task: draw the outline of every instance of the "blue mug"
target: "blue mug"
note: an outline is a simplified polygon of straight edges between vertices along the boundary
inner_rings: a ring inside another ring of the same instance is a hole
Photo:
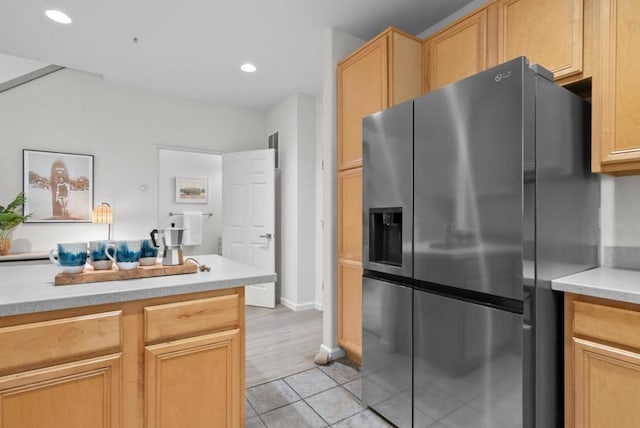
[[[136,269],[139,264],[141,249],[141,240],[124,240],[122,241],[117,241],[114,243],[109,243],[106,245],[105,252],[108,258],[115,262],[117,266],[120,270],[129,270]],[[114,254],[110,255],[110,249],[113,249]]]
[[[106,245],[112,241],[104,240],[97,241],[89,241],[89,255],[90,263],[95,270],[106,270],[112,268],[112,260],[107,257],[107,252]],[[113,249],[108,250],[113,257]]]
[[[80,273],[84,271],[86,261],[87,261],[87,242],[78,242],[76,243],[58,243],[57,246],[58,257],[56,261],[54,254],[55,249],[51,249],[49,253],[49,258],[53,263],[57,265],[62,273],[69,273],[71,274]]]
[[[141,243],[140,266],[148,266],[155,265],[157,261],[158,249],[153,244],[152,239],[141,239]]]

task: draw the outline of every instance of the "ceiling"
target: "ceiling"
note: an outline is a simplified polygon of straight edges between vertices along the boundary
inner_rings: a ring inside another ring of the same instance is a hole
[[[207,100],[214,103],[261,109],[270,108],[294,92],[316,94],[321,90],[324,29],[333,27],[366,40],[392,25],[413,34],[418,34],[472,0],[202,0],[112,0],[99,2],[82,0],[17,0],[0,3],[0,53],[7,54],[96,73],[111,81],[179,95]],[[45,9],[60,9],[74,19],[71,25],[57,24],[44,16]],[[238,66],[247,61],[257,65],[258,72],[250,74],[241,72]]]

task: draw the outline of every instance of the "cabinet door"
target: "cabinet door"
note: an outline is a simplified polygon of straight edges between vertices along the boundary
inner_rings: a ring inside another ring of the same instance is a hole
[[[347,260],[339,260],[338,265],[338,344],[347,351],[347,356],[357,363],[361,363],[362,350],[362,268],[360,263]]]
[[[101,357],[0,377],[0,428],[115,428],[121,426],[120,410],[121,406],[121,354]]]
[[[640,79],[640,61],[637,49],[640,44],[640,2],[636,0],[595,0],[594,7],[595,22],[594,35],[594,70],[592,91],[593,99],[592,168],[594,172],[603,172],[619,175],[633,173],[640,174]]]
[[[583,428],[601,427],[631,428],[640,426],[640,354],[580,339],[574,337],[573,344],[575,371],[574,392],[575,396],[574,413],[575,426]]]
[[[145,408],[147,428],[161,428],[184,427],[196,428],[237,426],[238,422],[244,419],[244,387],[241,374],[244,364],[244,356],[242,352],[240,330],[235,329],[218,333],[206,335],[145,347]]]
[[[339,235],[338,252],[340,258],[346,258],[357,261],[362,261],[362,167],[357,169],[339,172],[338,191],[338,231]]]
[[[338,65],[338,166],[339,170],[360,166],[362,159],[362,118],[387,107],[388,103],[388,38],[384,36],[371,43],[343,62]]]
[[[390,40],[391,44],[389,48],[390,57],[389,78],[389,98],[388,107],[398,104],[418,96],[422,93],[422,42],[403,33],[392,31],[390,34]]]
[[[497,64],[497,5],[492,5],[491,7],[483,9],[431,37],[424,42],[425,78],[424,82],[425,92],[432,91],[448,84],[480,72],[487,68]]]
[[[583,0],[501,0],[499,4],[499,62],[503,62],[522,55],[527,56],[532,63],[537,63],[553,72],[556,80],[581,73],[583,69],[583,54],[584,48],[583,25],[584,19]]]

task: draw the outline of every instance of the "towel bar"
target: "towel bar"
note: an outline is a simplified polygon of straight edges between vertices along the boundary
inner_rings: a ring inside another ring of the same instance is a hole
[[[185,215],[181,212],[169,212],[169,216]],[[207,216],[210,217],[214,215],[213,213],[202,213],[203,216]]]

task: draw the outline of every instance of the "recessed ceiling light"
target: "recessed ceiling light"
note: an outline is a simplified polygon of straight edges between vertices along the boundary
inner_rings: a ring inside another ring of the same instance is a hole
[[[56,10],[48,10],[46,11],[45,12],[46,16],[52,20],[63,24],[70,24],[72,21],[70,17],[64,13],[60,11]]]
[[[240,66],[242,71],[249,73],[255,72],[258,69],[253,64],[249,63],[245,63]]]

